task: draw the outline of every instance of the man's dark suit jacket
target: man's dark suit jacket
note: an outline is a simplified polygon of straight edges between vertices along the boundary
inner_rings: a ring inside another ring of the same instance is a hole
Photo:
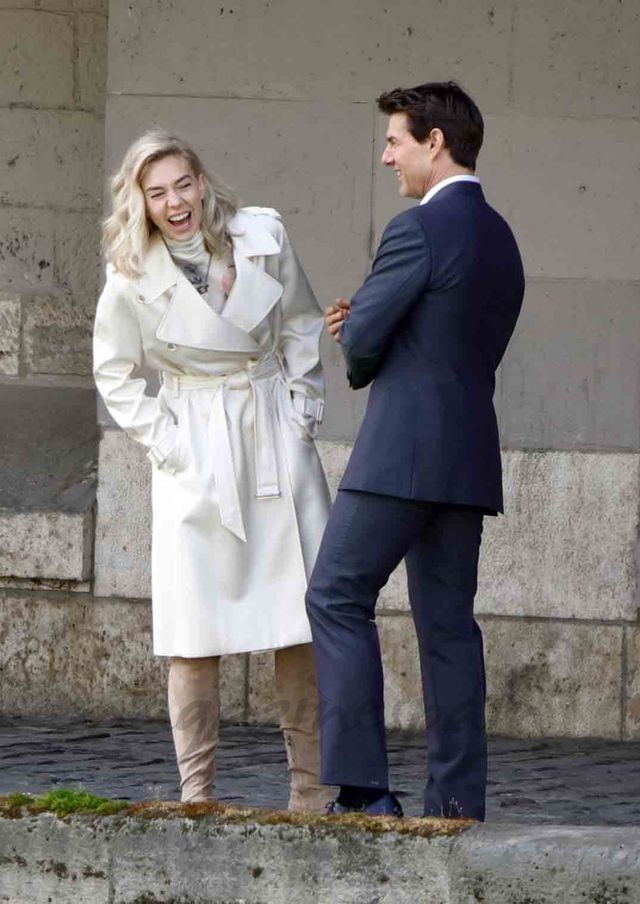
[[[476,506],[493,515],[503,509],[499,437],[493,401],[495,375],[520,312],[524,290],[523,268],[515,240],[507,223],[486,202],[479,183],[456,182],[442,188],[430,201],[392,218],[385,231],[370,276],[352,299],[351,313],[340,332],[351,388],[358,389],[373,381],[366,412],[341,487],[410,499]]]

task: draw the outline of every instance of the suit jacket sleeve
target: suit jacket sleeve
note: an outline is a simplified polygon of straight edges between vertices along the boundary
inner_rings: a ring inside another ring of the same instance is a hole
[[[169,471],[174,469],[170,454],[177,448],[178,429],[170,415],[161,409],[158,399],[147,394],[147,383],[139,373],[143,360],[143,350],[139,323],[134,307],[130,285],[123,277],[111,271],[98,303],[94,328],[93,347],[94,376],[97,387],[111,416],[131,437],[149,448],[148,459]]]
[[[291,392],[296,418],[311,435],[315,435],[318,425],[322,419],[324,404],[324,382],[319,351],[320,338],[323,326],[322,312],[285,230],[283,230],[279,272],[279,279],[284,288],[281,302],[283,318],[279,338],[279,349],[288,386]]]
[[[353,389],[363,388],[374,379],[384,359],[387,347],[399,324],[426,289],[431,273],[431,255],[427,236],[411,211],[394,218],[386,228],[376,255],[371,274],[351,299],[351,313],[340,330],[341,346],[346,360],[349,383]]]

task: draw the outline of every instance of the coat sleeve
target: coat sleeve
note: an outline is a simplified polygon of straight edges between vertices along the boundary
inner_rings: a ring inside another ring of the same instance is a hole
[[[323,324],[322,312],[284,228],[280,255],[279,280],[284,288],[281,302],[283,318],[279,341],[279,347],[288,386],[292,394],[294,410],[301,425],[312,436],[316,435],[318,426],[322,421],[324,406],[324,382],[319,347]]]
[[[351,311],[340,332],[341,346],[346,361],[348,377],[351,387],[357,389],[367,386],[375,377],[384,359],[388,344],[399,324],[426,289],[430,277],[431,258],[428,240],[420,225],[409,211],[391,220],[384,232],[370,275],[351,300]]]
[[[178,441],[178,429],[171,416],[161,408],[159,400],[148,394],[146,380],[139,374],[143,361],[142,339],[131,286],[123,277],[111,272],[98,302],[94,330],[93,346],[94,376],[98,390],[114,420],[130,436],[148,448],[147,457],[155,464],[170,472],[174,472]]]

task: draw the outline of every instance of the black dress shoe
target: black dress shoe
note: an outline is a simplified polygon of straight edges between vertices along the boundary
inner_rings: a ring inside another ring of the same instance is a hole
[[[391,792],[384,795],[375,802],[357,807],[351,806],[346,806],[339,803],[337,799],[329,803],[326,808],[327,815],[342,814],[356,812],[362,813],[373,816],[392,816],[400,818],[403,817],[402,807],[396,797]]]

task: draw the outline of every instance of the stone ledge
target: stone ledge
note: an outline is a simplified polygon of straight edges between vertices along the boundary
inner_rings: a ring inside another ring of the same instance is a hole
[[[72,816],[63,820],[47,815],[0,820],[0,874],[4,902],[42,904],[55,899],[56,904],[130,904],[174,902],[268,904],[332,901],[348,904],[373,901],[382,904],[470,904],[483,901],[499,904],[522,902],[577,904],[606,901],[634,904],[640,879],[640,828],[517,827],[474,827],[451,837],[438,837],[438,820],[433,838],[394,829],[389,820],[363,820],[362,828],[344,819],[290,817],[286,814],[240,811],[186,818],[175,808],[158,807],[147,816]],[[411,820],[424,828],[428,820]]]

